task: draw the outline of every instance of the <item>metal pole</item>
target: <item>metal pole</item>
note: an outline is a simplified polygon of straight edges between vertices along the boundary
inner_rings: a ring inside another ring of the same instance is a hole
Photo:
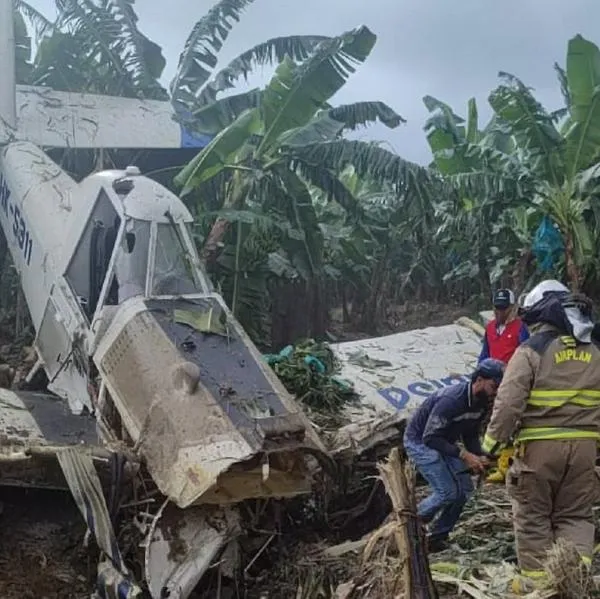
[[[13,0],[0,0],[0,73],[2,73],[2,79],[0,82],[0,121],[12,128],[16,130],[17,122],[16,99],[16,71],[14,21],[13,4]]]

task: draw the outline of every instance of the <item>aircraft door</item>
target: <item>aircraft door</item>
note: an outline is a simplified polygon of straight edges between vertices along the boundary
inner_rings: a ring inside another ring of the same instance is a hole
[[[104,282],[109,270],[109,265],[114,248],[121,220],[114,206],[105,191],[101,190],[67,268],[64,276],[72,292],[77,299],[88,323],[91,323],[97,308]],[[109,290],[106,302],[116,304],[114,284]]]
[[[60,286],[54,285],[50,294],[35,343],[36,349],[43,362],[49,382],[48,389],[69,401],[69,406],[74,413],[80,413],[85,404],[91,412],[93,408],[88,391],[88,363],[82,332],[83,320],[67,286],[63,290]]]
[[[86,344],[88,331],[99,301],[120,224],[119,216],[106,192],[101,190],[85,225],[63,277],[52,288],[36,341],[36,348],[44,363],[44,367],[49,380],[48,389],[68,400],[73,412],[80,412],[83,406],[93,409],[88,390],[89,372],[89,359]]]

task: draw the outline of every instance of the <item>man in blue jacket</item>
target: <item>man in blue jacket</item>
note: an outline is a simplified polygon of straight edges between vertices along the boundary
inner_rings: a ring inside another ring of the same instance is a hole
[[[404,437],[405,451],[432,489],[432,493],[418,504],[418,515],[425,524],[429,524],[438,515],[428,534],[430,551],[439,551],[445,548],[447,539],[459,519],[465,505],[473,490],[473,484],[469,472],[483,473],[488,462],[480,443],[480,431],[483,420],[495,397],[504,373],[504,363],[497,359],[490,358],[480,361],[470,381],[449,386],[435,392],[424,401],[408,423]],[[459,440],[464,444],[463,449],[458,446]]]

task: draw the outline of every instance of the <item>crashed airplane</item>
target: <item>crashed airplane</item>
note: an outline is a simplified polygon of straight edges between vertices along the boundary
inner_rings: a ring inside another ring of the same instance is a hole
[[[35,361],[27,380],[43,369],[51,394],[0,390],[0,484],[70,490],[103,555],[98,568],[98,596],[131,599],[146,589],[152,598],[186,599],[217,555],[226,550],[241,529],[237,504],[251,498],[290,497],[310,492],[314,471],[332,467],[332,458],[297,403],[288,393],[212,287],[198,259],[191,233],[192,216],[178,197],[134,168],[97,172],[77,183],[51,159],[46,151],[58,148],[103,149],[203,148],[207,141],[189,133],[176,122],[169,103],[67,93],[15,84],[12,0],[0,0],[0,69],[5,77],[0,90],[0,220],[35,330]],[[480,340],[470,327],[458,324],[335,346],[344,364],[343,376],[353,381],[365,401],[349,411],[353,424],[338,430],[334,454],[386,440],[427,392],[460,379],[470,371]],[[132,489],[129,505],[140,506],[132,517],[141,538],[142,579],[138,580],[124,562],[114,529],[123,488]]]
[[[238,531],[240,521],[234,505],[249,498],[293,496],[310,491],[311,473],[330,459],[306,417],[270,369],[210,283],[199,262],[191,233],[192,216],[178,197],[134,168],[97,172],[77,182],[48,157],[48,148],[199,148],[206,144],[179,126],[168,103],[55,92],[49,89],[15,86],[13,1],[0,0],[0,66],[4,79],[0,92],[0,220],[36,333],[34,347],[38,358],[27,379],[44,369],[50,395],[3,391],[1,407],[3,482],[10,485],[28,477],[35,485],[70,489],[104,556],[98,570],[99,596],[139,597],[142,586],[123,561],[113,527],[118,500],[107,506],[105,490],[115,495],[125,480],[133,481],[141,514],[138,525],[143,537],[144,582],[153,598],[186,599],[216,555]],[[151,512],[149,497],[160,497],[159,508]],[[58,471],[47,464],[49,460],[61,466]]]
[[[464,316],[452,324],[409,331],[375,338],[340,343],[331,346],[342,364],[341,377],[352,382],[356,391],[361,397],[360,404],[346,407],[346,414],[351,423],[339,429],[331,443],[333,457],[337,460],[350,453],[359,455],[377,445],[388,446],[395,441],[401,442],[402,434],[407,419],[423,400],[437,389],[466,380],[477,364],[484,330],[480,324]],[[481,312],[480,317],[483,323],[491,317],[489,312]]]

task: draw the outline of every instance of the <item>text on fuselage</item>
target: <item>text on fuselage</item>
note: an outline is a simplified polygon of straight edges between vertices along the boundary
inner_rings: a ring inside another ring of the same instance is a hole
[[[11,237],[10,236],[9,228],[11,230],[16,244],[22,252],[24,261],[27,266],[30,264],[33,246],[33,241],[24,218],[19,207],[11,202],[11,191],[1,174],[0,176],[0,210],[5,218],[4,220],[5,224],[4,231],[7,238]]]

